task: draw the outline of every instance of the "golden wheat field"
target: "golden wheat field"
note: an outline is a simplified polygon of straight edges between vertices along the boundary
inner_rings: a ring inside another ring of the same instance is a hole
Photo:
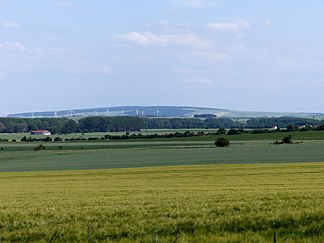
[[[0,173],[0,235],[3,242],[155,242],[273,242],[274,238],[279,242],[324,242],[324,163],[288,163],[290,164],[218,165],[209,165],[100,170],[49,172]]]

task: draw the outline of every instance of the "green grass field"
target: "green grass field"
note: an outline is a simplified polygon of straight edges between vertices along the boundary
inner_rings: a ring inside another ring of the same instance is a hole
[[[204,141],[196,142],[192,141],[184,142],[152,142],[148,141],[142,142],[108,142],[66,143],[62,144],[58,143],[45,143],[46,150],[38,151],[32,150],[38,143],[12,144],[11,143],[2,145],[3,151],[0,151],[0,172],[36,171],[65,170],[98,169],[123,168],[158,166],[187,165],[204,164],[227,164],[244,163],[248,164],[261,163],[313,162],[320,162],[324,161],[324,141],[308,141],[298,144],[277,145],[269,144],[269,141],[249,141],[233,142],[231,146],[227,148],[216,148],[212,142]],[[57,148],[62,145],[62,150]]]
[[[128,242],[172,242],[177,238],[177,242],[273,242],[273,236],[276,231],[277,242],[323,242],[324,212],[324,163],[293,163],[289,164],[235,165],[211,165],[102,170],[52,172],[1,173],[0,182],[0,236],[4,242],[22,242],[31,236],[30,242],[47,242],[56,231],[54,242]],[[90,235],[86,228],[90,225]]]

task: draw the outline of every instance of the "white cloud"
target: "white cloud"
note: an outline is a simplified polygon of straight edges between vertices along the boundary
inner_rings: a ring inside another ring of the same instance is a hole
[[[85,60],[80,61],[76,60],[67,60],[65,61],[61,59],[61,62],[65,62],[64,65],[60,64],[61,63],[56,63],[54,67],[53,66],[52,64],[48,64],[49,68],[54,68],[58,70],[65,72],[79,74],[93,74],[108,75],[112,73],[112,69],[109,65],[105,64],[98,64],[90,63]]]
[[[52,48],[28,48],[19,42],[0,42],[0,54],[4,52],[8,52],[8,55],[0,55],[0,79],[1,77],[1,73],[7,73],[23,71],[31,72],[44,71],[78,74],[89,74],[108,75],[112,73],[113,71],[109,63],[94,62],[87,59],[88,54],[71,49],[63,49],[54,47]]]
[[[19,23],[6,21],[1,23],[1,27],[6,28],[17,28],[21,26],[21,24]]]
[[[204,1],[202,0],[177,0],[177,2],[188,6],[194,6],[192,7],[202,6],[204,5]]]
[[[112,74],[112,68],[108,64],[104,63],[94,63],[90,61],[85,58],[85,53],[77,51],[72,49],[50,48],[46,48],[44,49],[37,49],[31,50],[29,54],[33,58],[33,62],[28,62],[32,69],[58,70],[63,72],[87,74],[91,73],[100,74]]]
[[[188,52],[188,57],[189,56],[194,59],[197,60],[197,59],[202,60],[230,60],[232,58],[230,54],[226,53],[222,53],[206,52],[200,52],[194,51],[189,53]]]
[[[194,84],[198,84],[203,85],[212,84],[212,80],[208,77],[204,76],[193,76],[186,80],[187,83]]]
[[[130,42],[131,42],[143,45],[147,45],[170,46],[186,46],[190,47],[203,48],[208,46],[208,44],[203,40],[198,37],[194,34],[190,33],[184,34],[156,34],[149,32],[140,33],[136,32],[130,32],[130,33],[123,35],[119,35],[115,36],[115,38]]]
[[[175,73],[184,76],[184,77],[180,82],[188,84],[199,84],[203,85],[212,84],[212,80],[208,77],[205,75],[203,75],[197,74],[195,70],[191,68],[179,68],[171,70]]]
[[[24,45],[19,42],[2,42],[4,43],[0,43],[0,51],[1,49],[4,50],[16,50],[23,51],[27,48]]]
[[[110,74],[112,73],[112,69],[109,65],[103,64],[95,64],[97,65],[92,65],[90,70],[93,70],[93,72],[98,73],[106,74]]]
[[[273,21],[267,20],[265,22],[265,26],[269,26],[269,27],[273,25],[272,22]]]
[[[232,20],[224,22],[217,22],[208,24],[208,28],[212,30],[223,30],[238,31],[241,29],[250,27],[250,25],[249,21],[243,18],[236,18]]]
[[[215,0],[175,0],[175,3],[178,4],[190,7],[204,7],[213,5],[217,5],[217,1]]]
[[[73,3],[66,1],[57,1],[56,4],[61,7],[66,8],[72,8],[74,6]]]
[[[193,69],[187,68],[175,68],[177,69],[173,69],[172,71],[179,74],[190,75],[194,73]]]

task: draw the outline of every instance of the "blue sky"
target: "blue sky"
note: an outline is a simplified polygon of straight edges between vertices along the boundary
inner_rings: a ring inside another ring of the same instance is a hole
[[[324,1],[318,0],[301,1],[285,0],[262,1],[258,0],[157,0],[121,1],[49,0],[0,0],[0,82],[1,86],[0,107],[0,115],[6,111],[10,113],[26,111],[34,111],[101,107],[123,105],[177,105],[200,106],[238,110],[269,111],[324,112],[324,30],[322,26],[324,22]]]

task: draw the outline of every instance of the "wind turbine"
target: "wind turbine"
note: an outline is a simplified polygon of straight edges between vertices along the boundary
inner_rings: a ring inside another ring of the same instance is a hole
[[[33,109],[31,113],[31,117],[32,119],[37,118],[37,110],[35,109]],[[38,116],[40,115],[39,113]]]
[[[4,114],[4,118],[7,118],[9,114],[8,110],[7,109],[6,107],[4,110],[3,116]]]
[[[74,112],[73,110],[69,110],[67,114],[67,116],[72,117]]]

